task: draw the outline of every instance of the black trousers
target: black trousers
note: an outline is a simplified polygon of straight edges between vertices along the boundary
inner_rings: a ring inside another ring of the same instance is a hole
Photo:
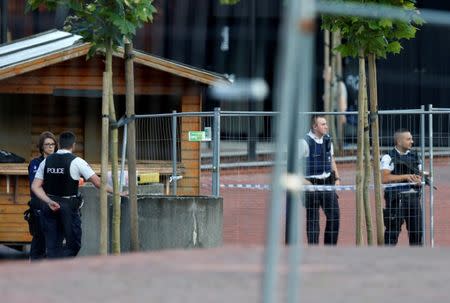
[[[406,227],[408,231],[409,243],[411,245],[423,245],[422,237],[423,233],[422,226],[422,209],[420,199],[420,192],[397,192],[394,191],[385,193],[386,208],[384,210],[385,236],[385,245],[397,245],[398,239],[403,223],[406,223]]]
[[[338,200],[338,197],[335,191],[316,191],[314,192],[305,192],[306,223],[307,240],[309,244],[319,244],[320,224],[320,208],[322,208],[326,218],[326,225],[324,235],[324,245],[337,245],[340,222],[340,212]],[[308,179],[309,181],[315,185],[330,185],[331,181],[330,178],[324,180]]]
[[[46,249],[44,232],[43,227],[43,215],[42,211],[43,207],[45,207],[44,203],[37,198],[31,198],[30,208],[33,213],[34,219],[33,237],[32,238],[30,250],[30,257],[31,261],[43,259],[46,257]]]
[[[78,253],[81,247],[81,238],[82,234],[81,225],[80,212],[75,202],[71,199],[55,197],[51,198],[60,204],[60,209],[56,211],[52,211],[48,206],[45,207],[44,212],[44,230],[47,249],[47,258],[54,258],[75,257]],[[65,239],[65,245],[63,245],[63,240]]]

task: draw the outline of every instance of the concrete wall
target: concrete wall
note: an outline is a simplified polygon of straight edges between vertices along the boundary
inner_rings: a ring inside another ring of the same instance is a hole
[[[147,250],[214,247],[222,245],[223,237],[223,198],[200,196],[173,196],[151,195],[138,195],[139,234],[140,250]],[[83,230],[82,247],[79,255],[96,255],[99,251],[99,191],[91,186],[84,186],[81,190],[85,198],[85,203],[82,209],[82,226]],[[122,198],[121,247],[122,252],[130,251],[129,199]],[[109,217],[111,222],[111,211]],[[108,202],[111,208],[111,201]]]

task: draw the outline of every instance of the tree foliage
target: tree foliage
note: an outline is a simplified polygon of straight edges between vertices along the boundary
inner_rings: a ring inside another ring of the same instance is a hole
[[[423,22],[415,5],[416,0],[338,0],[337,2],[349,3],[374,4],[396,7],[404,9],[406,16],[408,16],[408,21],[383,18],[377,19],[365,17],[353,16],[342,16],[326,15],[322,16],[322,28],[335,32],[340,31],[343,40],[341,45],[336,48],[343,56],[349,56],[356,57],[360,49],[364,50],[365,54],[373,53],[379,58],[386,58],[388,53],[396,54],[400,53],[402,47],[400,43],[402,39],[409,39],[414,38],[418,28]]]
[[[239,2],[241,1],[239,0],[220,0],[220,4],[225,5],[233,5],[238,3]]]
[[[89,52],[88,56],[92,56],[97,50],[104,50],[111,44],[114,50],[119,46],[123,46],[123,39],[126,38],[130,40],[135,36],[137,30],[147,22],[153,21],[153,16],[156,12],[156,8],[153,5],[153,0],[93,0],[87,1],[65,0],[27,0],[27,6],[28,10],[33,10],[45,5],[50,10],[60,6],[70,9],[71,15],[66,19],[64,29],[72,33],[77,34],[83,37],[83,41],[90,42],[92,46]]]

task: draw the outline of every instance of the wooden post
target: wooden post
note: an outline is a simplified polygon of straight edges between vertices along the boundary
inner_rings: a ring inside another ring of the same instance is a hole
[[[324,105],[324,111],[326,112],[330,111],[331,103],[330,99],[331,97],[331,84],[330,61],[330,33],[327,29],[324,32],[324,68],[323,72],[324,84],[324,93],[323,97]]]
[[[368,105],[367,90],[363,91],[363,100],[362,105],[364,105],[364,161],[363,191],[363,198],[365,218],[367,235],[367,242],[369,245],[373,245],[373,233],[372,220],[370,200],[370,193],[369,189],[371,164],[370,161],[370,143],[369,132],[368,117],[367,113],[368,109]]]
[[[129,194],[130,210],[130,233],[131,251],[139,251],[138,222],[137,196],[136,171],[136,138],[135,121],[133,120],[128,124],[127,143],[128,173]],[[133,53],[133,49],[132,42],[126,39],[124,48],[125,64],[126,94],[126,112],[127,118],[132,118],[135,114],[134,82]]]
[[[365,75],[365,65],[364,50],[360,48],[359,53],[359,79],[358,112],[358,121],[357,144],[357,161],[356,184],[356,216],[355,225],[356,245],[361,245],[362,241],[362,216],[363,194],[363,184],[364,164],[363,160],[364,136],[364,107],[363,103],[364,95],[364,91],[366,90]]]
[[[200,144],[197,142],[188,142],[188,132],[201,130],[201,117],[187,116],[181,118],[181,125],[180,129],[181,133],[181,153],[180,160],[186,169],[181,180],[178,184],[178,195],[199,195],[200,191]],[[181,108],[183,112],[197,112],[201,110],[201,96],[199,92],[195,91],[196,92],[190,92],[183,96],[181,100],[182,104]]]
[[[107,255],[108,249],[108,220],[107,197],[106,187],[107,187],[108,162],[109,146],[108,142],[109,140],[109,88],[111,84],[109,81],[109,74],[112,73],[112,49],[110,46],[106,52],[106,56],[105,71],[103,75],[103,84],[102,107],[102,138],[101,161],[101,177],[100,200],[100,244],[99,251],[101,255]]]
[[[375,54],[369,54],[368,57],[369,82],[370,96],[371,129],[372,131],[372,146],[373,172],[375,196],[376,223],[377,233],[377,245],[384,245],[384,232],[382,200],[381,180],[380,161],[379,129],[378,109],[377,86],[377,82],[376,59]]]
[[[111,173],[113,188],[113,200],[112,223],[112,254],[120,254],[120,221],[121,211],[119,190],[118,173],[118,128],[114,127],[114,128],[110,130],[111,136]],[[110,121],[113,125],[117,122],[115,108],[113,93],[112,78],[112,72],[109,74],[110,78],[109,80],[111,84],[108,97],[109,99],[109,107]]]
[[[331,33],[331,46],[329,51],[330,53],[330,60],[331,64],[330,72],[329,105],[329,111],[334,112],[336,108],[338,96],[338,84],[336,74],[337,57],[336,56],[337,52],[333,51],[338,44],[336,33]],[[341,141],[337,134],[337,125],[336,120],[337,122],[336,116],[330,115],[328,118],[328,122],[330,131],[329,131],[332,138],[335,143],[334,146],[334,153],[338,156],[341,152],[341,144],[337,141]]]
[[[342,56],[340,52],[335,52],[335,75],[337,80],[335,89],[336,93],[336,99],[335,99],[337,111],[345,112],[347,109],[348,96],[345,100],[345,104],[343,104],[343,89],[341,84],[343,83],[343,77]],[[337,151],[334,153],[342,153],[344,145],[344,130],[346,118],[345,115],[340,115],[336,117],[336,130],[337,132],[335,140],[337,148]],[[333,44],[335,48],[341,44],[341,36],[339,31],[332,34],[333,35],[334,42]]]

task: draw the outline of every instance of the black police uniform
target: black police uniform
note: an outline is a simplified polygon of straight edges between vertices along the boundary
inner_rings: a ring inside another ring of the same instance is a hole
[[[338,240],[340,213],[337,195],[335,191],[317,191],[313,192],[305,192],[306,224],[307,238],[309,244],[318,244],[320,231],[320,216],[319,209],[322,208],[326,217],[326,224],[324,236],[324,244],[329,245],[336,245]],[[306,160],[306,179],[314,185],[334,185],[335,181],[332,171],[331,139],[328,135],[324,136],[322,144],[319,144],[307,134],[305,140],[309,147],[309,155]],[[310,178],[307,176],[320,175],[323,173],[330,173],[329,177],[324,179]]]
[[[32,191],[30,187],[30,195],[31,199],[29,203],[31,214],[33,216],[32,223],[30,227],[30,231],[33,237],[32,238],[30,250],[30,260],[37,260],[45,258],[46,255],[45,238],[43,229],[42,210],[45,205]],[[41,157],[34,158],[30,163],[28,167],[30,186],[31,186],[40,163],[45,159],[42,155]]]
[[[421,195],[420,190],[420,186],[412,185],[404,185],[385,189],[385,195],[386,207],[384,210],[385,236],[385,245],[396,245],[401,231],[401,227],[405,221],[408,232],[409,240],[409,245],[422,245],[422,211],[420,199]],[[421,162],[419,157],[414,151],[401,155],[395,148],[388,153],[394,166],[394,170],[391,173],[395,175],[412,174],[417,174]]]
[[[78,199],[77,197],[78,191],[78,180],[71,179],[70,168],[71,162],[77,157],[71,153],[55,153],[47,157],[44,170],[44,180],[43,189],[50,198],[60,204],[60,209],[56,211],[52,211],[47,205],[44,212],[45,224],[44,230],[45,234],[48,258],[73,257],[77,255],[81,247],[81,224]],[[63,247],[63,238],[66,242]]]

